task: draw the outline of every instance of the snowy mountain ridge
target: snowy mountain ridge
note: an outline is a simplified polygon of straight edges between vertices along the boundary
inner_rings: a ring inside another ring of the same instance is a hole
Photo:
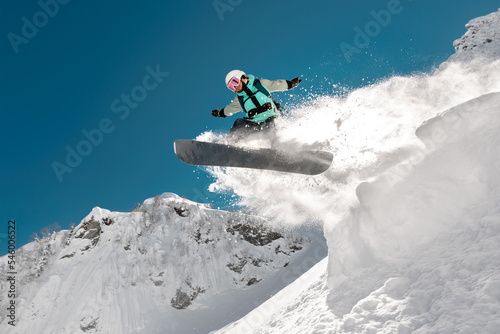
[[[231,290],[248,289],[284,270],[300,252],[312,245],[310,240],[294,233],[268,228],[263,218],[211,209],[204,205],[185,200],[174,194],[167,193],[147,200],[131,213],[112,212],[97,207],[77,226],[70,231],[62,231],[32,243],[18,250],[16,257],[18,267],[17,283],[19,287],[17,325],[13,328],[7,327],[6,313],[2,312],[2,327],[14,333],[25,333],[31,331],[47,333],[107,332],[120,333],[142,330],[157,318],[173,317],[176,311],[189,308],[196,311],[198,300],[225,293],[231,296]],[[8,271],[6,257],[0,261],[2,276]],[[0,303],[5,310],[7,305],[6,295],[2,294]],[[0,283],[2,291],[6,291],[8,282],[3,278]],[[166,328],[164,324],[156,329],[160,332]]]

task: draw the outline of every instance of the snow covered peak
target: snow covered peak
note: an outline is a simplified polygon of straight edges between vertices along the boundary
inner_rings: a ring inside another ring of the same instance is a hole
[[[183,328],[192,328],[193,322],[186,321],[181,323],[168,319],[180,309],[195,315],[197,309],[207,307],[212,299],[221,294],[232,296],[232,291],[246,291],[285,269],[296,256],[310,244],[308,239],[284,230],[271,229],[264,219],[241,214],[209,209],[204,205],[183,199],[174,194],[167,193],[147,200],[133,212],[114,212],[96,207],[81,223],[70,231],[62,231],[32,243],[18,252],[19,272],[18,323],[12,333],[29,333],[31,324],[36,323],[37,332],[52,333],[71,333],[92,332],[126,333],[143,330],[152,324],[158,328],[177,328],[177,333],[184,332]],[[220,308],[234,307],[235,301],[222,299]],[[7,256],[0,259],[0,273],[6,273]],[[7,326],[5,314],[0,312],[0,329]],[[5,292],[6,280],[0,280],[0,289]],[[9,300],[0,299],[0,306],[5,308]]]
[[[185,203],[188,205],[194,205],[201,208],[201,207],[206,208],[210,208],[210,204],[203,204],[197,203],[181,197],[176,194],[168,192],[166,192],[156,197],[159,197],[167,201],[179,203]],[[144,201],[143,205],[148,206],[152,204],[155,200],[157,198],[149,198]]]
[[[460,39],[455,40],[453,44],[456,50],[456,54],[451,57],[451,60],[470,60],[474,57],[481,56],[493,59],[498,59],[500,56],[500,8],[498,11],[481,17],[476,18],[468,22],[465,26],[468,30]]]
[[[101,207],[94,207],[91,211],[81,222],[82,223],[83,223],[92,219],[94,219],[98,221],[102,221],[103,218],[110,216],[111,212],[109,210],[100,208]]]

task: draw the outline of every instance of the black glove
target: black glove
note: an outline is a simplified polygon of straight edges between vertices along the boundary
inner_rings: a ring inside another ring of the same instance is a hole
[[[220,117],[224,118],[227,116],[224,113],[224,109],[220,109],[222,110],[212,110],[212,116],[216,117]]]
[[[294,88],[299,85],[302,81],[303,80],[298,78],[300,77],[297,77],[289,81],[287,79],[288,88],[289,90]]]

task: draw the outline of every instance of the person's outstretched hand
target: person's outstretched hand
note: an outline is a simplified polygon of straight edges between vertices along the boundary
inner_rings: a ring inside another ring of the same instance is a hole
[[[288,87],[289,90],[294,88],[299,85],[302,81],[303,80],[298,77],[295,78],[289,81],[287,79]]]

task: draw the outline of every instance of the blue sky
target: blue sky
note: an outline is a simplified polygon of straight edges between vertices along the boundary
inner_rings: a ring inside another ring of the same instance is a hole
[[[269,79],[289,79],[300,75],[304,80],[293,101],[285,94],[274,96],[286,106],[312,94],[334,94],[344,87],[355,88],[388,76],[430,70],[455,52],[451,43],[466,31],[464,25],[471,19],[498,10],[491,0],[418,0],[300,1],[296,0],[118,1],[49,0],[33,1],[0,1],[0,25],[2,40],[0,47],[0,169],[1,205],[0,236],[0,254],[6,253],[7,222],[10,218],[17,221],[17,246],[27,243],[32,235],[56,223],[64,229],[76,224],[96,206],[116,211],[129,211],[145,199],[166,192],[172,192],[196,201],[223,204],[223,199],[206,191],[210,181],[202,170],[180,163],[173,154],[172,143],[177,138],[192,138],[209,129],[226,132],[237,117],[217,119],[211,116],[211,110],[225,106],[233,97],[222,83],[226,73],[235,68]]]

